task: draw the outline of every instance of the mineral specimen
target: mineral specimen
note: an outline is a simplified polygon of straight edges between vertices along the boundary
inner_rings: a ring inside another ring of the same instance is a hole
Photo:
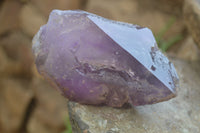
[[[71,11],[52,10],[47,24],[41,27],[39,31],[35,36],[33,40],[33,52],[35,56],[35,61],[38,71],[48,80],[67,98],[72,101],[75,101],[83,104],[102,105],[106,105],[114,107],[121,107],[126,103],[133,105],[140,105],[151,104],[171,99],[176,95],[175,89],[177,85],[178,77],[172,63],[162,54],[158,48],[152,33],[148,28],[144,28],[139,26],[120,22],[109,20],[101,17],[81,10]]]

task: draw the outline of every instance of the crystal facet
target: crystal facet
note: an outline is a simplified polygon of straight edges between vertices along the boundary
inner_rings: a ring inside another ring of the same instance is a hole
[[[51,13],[47,24],[41,27],[39,31],[35,36],[33,40],[33,52],[35,56],[35,61],[39,72],[48,80],[66,97],[70,100],[78,102],[83,104],[104,105],[115,107],[122,107],[125,103],[129,103],[133,105],[140,105],[151,104],[163,101],[168,100],[174,97],[176,93],[175,89],[177,84],[178,78],[173,64],[162,54],[158,48],[152,33],[148,28],[144,28],[139,26],[115,21],[109,20],[93,14],[83,11],[67,11],[53,10]]]

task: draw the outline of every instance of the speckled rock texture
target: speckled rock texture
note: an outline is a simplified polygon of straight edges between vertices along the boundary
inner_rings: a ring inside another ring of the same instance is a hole
[[[173,61],[180,77],[180,86],[177,91],[178,91],[178,96],[170,101],[160,103],[152,105],[140,106],[129,108],[120,109],[102,106],[92,106],[82,105],[72,102],[68,103],[70,117],[74,133],[200,133],[200,127],[199,125],[200,121],[200,84],[200,78],[199,71],[200,69],[199,62],[188,63],[180,60],[174,59]]]

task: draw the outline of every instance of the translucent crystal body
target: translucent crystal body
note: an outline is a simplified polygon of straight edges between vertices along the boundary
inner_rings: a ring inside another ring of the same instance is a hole
[[[175,90],[178,78],[174,66],[160,51],[157,46],[152,33],[149,29],[125,23],[109,20],[96,15],[81,11],[67,11],[53,10],[46,25],[42,26],[36,35],[33,40],[33,52],[35,56],[35,61],[39,72],[47,79],[66,97],[70,100],[85,104],[92,104],[97,105],[102,104],[114,107],[122,107],[125,103],[129,103],[133,105],[140,105],[151,104],[171,99],[175,96]]]

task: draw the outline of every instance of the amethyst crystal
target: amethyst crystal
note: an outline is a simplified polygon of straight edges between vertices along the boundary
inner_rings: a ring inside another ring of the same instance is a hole
[[[171,99],[171,98],[175,97],[175,90],[178,78],[173,64],[161,53],[156,44],[156,42],[151,31],[147,28],[139,27],[140,26],[110,20],[82,11],[67,11],[53,10],[51,13],[47,24],[41,27],[39,31],[34,38],[33,43],[33,52],[35,56],[35,62],[40,73],[48,80],[66,97],[70,100],[78,102],[83,104],[104,105],[115,107],[122,107],[125,103],[129,103],[133,105],[140,105],[151,104]]]

